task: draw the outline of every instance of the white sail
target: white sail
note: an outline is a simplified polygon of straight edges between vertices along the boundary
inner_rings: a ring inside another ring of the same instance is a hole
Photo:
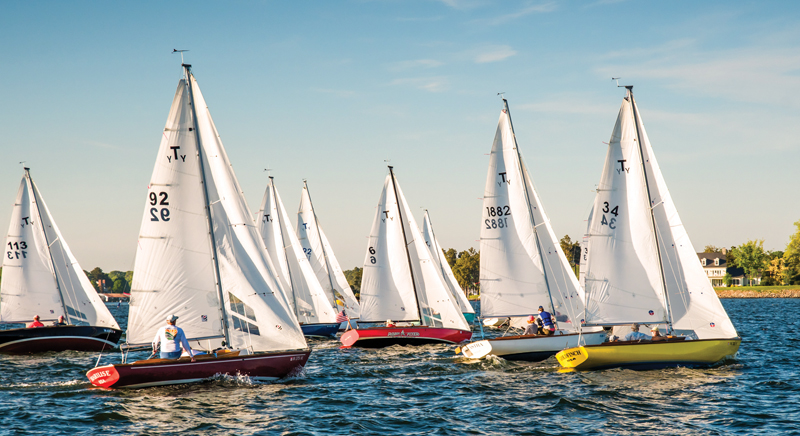
[[[264,244],[278,271],[278,275],[283,279],[284,288],[295,308],[295,313],[300,323],[305,324],[335,323],[336,315],[333,308],[334,303],[328,298],[302,249],[297,237],[288,225],[288,216],[271,177],[267,188],[257,218]]]
[[[578,323],[572,321],[580,316],[583,306],[579,292],[580,286],[562,251],[532,183],[528,170],[520,159],[507,104],[500,116],[491,154],[484,197],[481,230],[481,301],[483,317],[523,316],[538,313],[538,307],[542,306],[562,320],[558,327],[577,329]]]
[[[173,314],[180,316],[179,324],[191,340],[207,339],[210,345],[217,346],[217,339],[227,336],[229,347],[265,351],[306,348],[305,339],[272,270],[272,266],[198,85],[187,66],[185,79],[180,81],[164,131],[146,201],[134,271],[129,327],[127,337],[130,344],[148,344],[166,316]]]
[[[320,283],[327,294],[339,299],[345,304],[343,308],[351,319],[360,319],[361,308],[351,289],[340,265],[316,216],[307,186],[304,186],[301,196],[297,225],[297,236],[304,251]]]
[[[3,266],[3,279],[0,288],[0,322],[11,323],[31,322],[34,315],[39,315],[42,322],[57,320],[59,316],[64,315],[70,324],[120,328],[94,289],[66,243],[50,213],[38,189],[26,168],[16,199],[6,242]]]
[[[623,101],[609,144],[604,168],[597,191],[588,233],[588,246],[589,256],[586,275],[587,323],[604,325],[627,324],[635,322],[664,323],[667,319],[661,276],[641,160],[630,99],[626,97]]]
[[[585,295],[584,291],[585,287],[585,280],[588,258],[589,232],[589,226],[592,220],[594,209],[591,208],[587,222],[587,228],[581,240],[580,247],[579,274],[579,280],[581,296],[582,299],[585,303]]]
[[[420,321],[422,325],[469,330],[469,326],[446,286],[439,271],[436,267],[396,180],[390,174],[386,179],[374,222],[366,255],[362,280],[362,321],[380,321],[389,319],[397,321]]]
[[[669,306],[674,329],[681,331],[693,331],[699,339],[733,338],[738,335],[734,327],[697,259],[695,250],[681,221],[654,154],[637,107],[631,93],[632,100],[643,148],[643,153],[653,211],[667,290]]]
[[[430,218],[429,213],[426,209],[424,216],[422,233],[427,246],[431,252],[433,262],[437,268],[442,272],[443,279],[455,301],[457,302],[462,313],[475,313],[465,294],[458,283],[447,260],[444,255],[442,248],[435,237]]]

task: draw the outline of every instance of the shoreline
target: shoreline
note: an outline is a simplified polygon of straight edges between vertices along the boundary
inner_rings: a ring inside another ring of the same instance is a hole
[[[741,299],[764,298],[800,298],[800,289],[767,290],[737,290],[727,289],[725,290],[716,290],[717,296],[720,298],[731,298],[729,299],[737,298]]]

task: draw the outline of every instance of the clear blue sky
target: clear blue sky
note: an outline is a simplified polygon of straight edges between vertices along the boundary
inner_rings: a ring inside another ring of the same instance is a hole
[[[647,130],[682,219],[697,250],[708,244],[728,246],[763,237],[766,249],[784,249],[800,215],[798,167],[800,155],[800,2],[709,2],[412,0],[287,2],[256,1],[92,2],[69,1],[4,2],[0,8],[0,225],[5,231],[22,172],[20,161],[26,161],[61,230],[84,268],[131,269],[147,186],[171,100],[182,70],[172,48],[192,50],[187,53],[252,210],[257,210],[266,186],[269,167],[290,214],[295,214],[303,179],[307,177],[318,215],[344,268],[362,265],[368,236],[389,158],[420,223],[423,207],[429,208],[441,245],[462,250],[478,244],[481,204],[491,144],[502,104],[496,94],[504,90],[510,104],[519,143],[556,234],[581,237],[623,92],[612,84],[612,75],[633,86]]]

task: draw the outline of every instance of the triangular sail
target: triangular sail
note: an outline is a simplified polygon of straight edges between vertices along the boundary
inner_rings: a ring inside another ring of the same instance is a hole
[[[295,313],[299,322],[305,324],[335,323],[335,314],[332,303],[324,291],[304,253],[297,237],[288,225],[288,216],[271,177],[265,193],[257,218],[265,247],[273,260],[285,285],[286,293],[291,295],[289,299],[295,308]]]
[[[307,186],[303,187],[298,215],[297,228],[297,236],[304,251],[320,283],[327,294],[341,299],[344,304],[343,308],[351,319],[360,319],[361,308],[350,287],[341,267],[315,214]]]
[[[528,170],[520,158],[507,105],[501,113],[492,149],[484,197],[481,230],[481,293],[482,317],[522,316],[536,313],[541,305],[562,320],[561,329],[570,325],[577,330],[577,323],[571,322],[584,310],[579,291],[580,286],[562,251],[532,183]]]
[[[607,156],[594,204],[588,232],[588,249],[589,255],[585,280],[585,287],[587,302],[587,323],[601,325],[616,325],[636,322],[655,323],[665,323],[667,319],[662,282],[646,189],[630,99],[628,95],[623,101],[609,144]]]
[[[444,255],[442,248],[435,237],[430,218],[429,213],[426,209],[424,216],[422,233],[425,241],[431,252],[432,260],[434,264],[442,273],[443,279],[455,301],[457,302],[462,313],[475,313],[465,294],[458,283],[447,260]]]
[[[187,66],[187,78],[180,81],[164,131],[146,201],[134,271],[128,340],[130,344],[149,343],[166,316],[172,314],[180,316],[179,323],[191,340],[207,339],[212,348],[218,346],[216,339],[227,337],[229,347],[265,351],[305,348],[306,343],[301,330],[275,277],[272,266],[198,85]]]
[[[30,322],[35,314],[44,322],[55,320],[63,314],[70,324],[120,328],[100,298],[71,252],[53,219],[38,189],[26,169],[16,198],[3,257],[3,279],[0,288],[0,322],[13,323]]]
[[[643,147],[643,153],[653,211],[667,290],[669,306],[674,329],[681,331],[693,331],[699,339],[732,338],[738,335],[734,327],[697,259],[695,250],[681,221],[664,179],[648,138],[632,93],[631,98]]]
[[[422,325],[469,330],[469,326],[450,293],[434,263],[396,179],[390,174],[386,178],[370,236],[362,280],[362,321],[380,321],[388,319],[399,321],[420,321]]]

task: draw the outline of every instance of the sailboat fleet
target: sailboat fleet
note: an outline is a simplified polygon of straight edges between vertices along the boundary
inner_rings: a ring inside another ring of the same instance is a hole
[[[563,252],[520,151],[505,97],[491,151],[480,224],[480,254],[481,318],[527,318],[547,311],[555,324],[552,334],[505,335],[471,341],[476,313],[459,284],[436,237],[429,212],[425,211],[422,228],[417,225],[392,165],[388,167],[365,252],[360,298],[356,299],[317,216],[305,180],[295,230],[271,176],[258,213],[250,211],[190,65],[182,63],[183,75],[175,93],[146,195],[136,253],[123,361],[93,368],[85,374],[92,384],[105,388],[140,387],[196,382],[218,374],[246,375],[254,379],[272,380],[301,372],[311,353],[306,337],[336,338],[341,329],[340,346],[374,348],[396,345],[460,344],[456,351],[468,360],[496,356],[511,360],[541,361],[555,355],[560,364],[571,371],[620,367],[635,369],[713,365],[736,353],[742,341],[705,276],[661,174],[630,87],[626,91],[611,138],[597,193],[581,245],[580,274],[577,278]],[[50,324],[65,316],[64,325],[0,330],[0,353],[73,350],[94,351],[115,348],[123,333],[75,260],[26,167],[11,216],[0,288],[0,324],[23,323],[37,315]],[[152,336],[166,318],[178,316],[192,349],[201,353],[173,360],[156,358],[128,361],[130,351],[151,346]],[[662,329],[666,334],[654,341],[615,340],[633,323]]]

